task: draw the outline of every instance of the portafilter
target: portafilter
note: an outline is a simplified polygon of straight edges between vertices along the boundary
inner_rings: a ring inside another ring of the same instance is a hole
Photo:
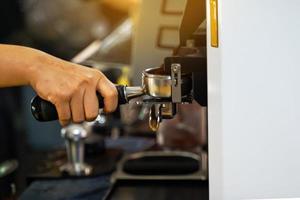
[[[118,105],[127,104],[131,99],[143,96],[148,96],[147,101],[152,103],[167,102],[172,103],[172,86],[176,80],[173,79],[171,75],[165,73],[162,68],[150,68],[143,71],[142,76],[142,86],[133,86],[133,87],[121,85],[115,85],[118,93]],[[55,106],[50,102],[45,100],[38,96],[35,96],[31,102],[31,109],[32,113],[36,120],[41,121],[50,121],[58,119],[58,115]],[[185,97],[191,94],[192,88],[192,76],[189,74],[182,74],[180,79],[181,91],[181,96]],[[99,107],[102,108],[104,107],[104,103],[103,98],[98,92],[97,95],[99,102]]]

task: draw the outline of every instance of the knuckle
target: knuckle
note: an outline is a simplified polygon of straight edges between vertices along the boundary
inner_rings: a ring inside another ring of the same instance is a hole
[[[89,74],[86,78],[86,82],[90,84],[94,82],[95,78],[95,76],[91,74]]]
[[[69,124],[70,123],[70,119],[59,119],[60,124],[63,126],[65,126]]]
[[[105,106],[105,111],[106,113],[110,113],[115,111],[115,108],[111,105],[109,106]]]
[[[118,96],[116,91],[114,89],[112,90],[107,91],[107,98],[112,99],[114,99]]]
[[[106,113],[111,113],[115,110],[110,107],[106,107],[105,112]]]
[[[79,92],[80,92],[83,86],[80,84],[76,85],[73,89],[72,87],[72,90],[70,90],[70,95],[69,93],[70,97],[72,97]]]
[[[65,121],[69,121],[71,117],[69,112],[63,111],[62,108],[59,108],[58,111],[59,120]]]
[[[64,91],[66,92],[61,91],[59,92],[58,92],[56,96],[57,96],[57,100],[62,101],[69,101],[71,99],[72,93],[69,91]]]
[[[103,75],[99,70],[93,68],[91,69],[90,69],[88,73],[85,74],[85,77],[86,81],[94,82],[94,81],[100,77],[104,76]]]
[[[72,121],[75,123],[81,123],[85,120],[83,118],[79,117],[73,117]]]
[[[85,75],[79,75],[75,77],[73,81],[70,85],[70,91],[71,89],[74,93],[75,92],[77,91],[87,83],[87,79]]]
[[[92,85],[95,85],[95,76],[91,75],[93,74],[88,74],[84,76],[83,76],[79,79],[77,84],[76,84],[74,88],[75,92],[77,92],[83,88],[88,87]]]
[[[92,78],[91,77],[87,75],[87,76],[82,77],[80,80],[77,88],[80,88],[91,83],[92,82]]]
[[[70,98],[72,97],[77,93],[81,91],[81,90],[84,86],[84,81],[82,80],[77,80],[77,81],[73,83],[70,87],[67,92],[67,94]]]
[[[86,120],[91,121],[95,120],[97,117],[99,113],[99,110],[95,108],[89,111],[86,111],[85,118],[86,116]]]
[[[70,117],[66,116],[61,115],[63,116],[59,118],[59,121],[66,123],[70,123],[71,119]]]
[[[69,112],[64,110],[62,105],[61,104],[57,104],[59,105],[56,105],[57,113],[58,113],[58,117],[60,121],[65,123],[69,123],[71,119],[70,113]]]
[[[65,95],[57,94],[49,98],[50,102],[52,102],[56,107],[60,108],[63,103],[63,102],[68,101],[68,97]]]
[[[98,114],[99,113],[95,114],[87,115],[86,118],[87,121],[93,121],[97,118]]]
[[[102,72],[96,69],[92,69],[94,70],[93,75],[94,73],[94,78],[98,81],[99,81],[103,80],[104,76]]]
[[[68,120],[59,120],[60,124],[63,126],[65,126],[69,124],[71,122]]]
[[[97,69],[93,68],[92,67],[91,72],[94,74],[92,75],[98,76],[102,76],[103,75],[101,71]]]

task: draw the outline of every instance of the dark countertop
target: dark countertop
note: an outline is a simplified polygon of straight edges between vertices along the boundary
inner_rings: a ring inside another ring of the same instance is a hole
[[[111,185],[110,180],[111,174],[107,174],[91,178],[69,179],[37,180],[31,183],[24,193],[20,196],[19,200],[87,200],[85,199],[94,200],[100,200],[111,190],[113,194],[109,196],[109,199],[119,200],[143,200],[147,199],[172,200],[188,199],[191,200],[195,199],[204,200],[208,200],[208,182],[193,182],[173,181],[169,182],[163,181],[156,182],[150,181],[117,182],[117,184]],[[135,138],[129,138],[121,140],[106,142],[111,147],[123,147],[124,152],[133,152],[142,150],[146,147],[148,148],[154,141],[148,142],[144,140],[140,140]]]
[[[43,180],[39,180],[32,182],[22,195],[18,198],[21,200],[46,200],[79,199],[97,199],[97,200],[101,199],[108,190],[110,186],[110,174],[100,176],[91,178],[71,179],[63,179]],[[138,137],[125,137],[118,139],[106,139],[105,142],[107,148],[118,148],[123,149],[124,152],[130,153],[144,150],[150,148],[154,143],[154,139],[149,139]]]
[[[65,199],[80,200],[86,199],[93,200],[101,200],[109,188],[110,185],[109,180],[109,176],[100,176],[93,178],[75,179],[55,180],[51,180],[37,181],[33,182],[25,192],[21,195],[20,200],[67,200]]]

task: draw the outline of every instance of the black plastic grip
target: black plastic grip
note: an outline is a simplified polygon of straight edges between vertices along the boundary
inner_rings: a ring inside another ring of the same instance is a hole
[[[51,121],[56,120],[58,119],[58,115],[57,111],[55,107],[52,103],[41,98],[39,96],[35,96],[32,100],[31,103],[31,110],[32,114],[36,120],[41,121]],[[120,105],[128,103],[127,98],[125,92],[125,86],[119,85],[115,87],[117,88],[118,94],[118,105]],[[102,108],[104,107],[104,100],[102,96],[98,93],[97,94],[97,95],[99,103],[99,107]]]

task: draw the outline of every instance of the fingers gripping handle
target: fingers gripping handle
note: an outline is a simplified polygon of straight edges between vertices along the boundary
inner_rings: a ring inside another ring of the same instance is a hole
[[[58,114],[56,109],[54,105],[50,102],[43,99],[38,96],[36,96],[32,99],[31,104],[31,108],[32,114],[36,120],[41,121],[50,121],[57,120],[58,118]],[[128,103],[125,91],[125,86],[119,85],[121,86],[116,86],[116,87],[118,94],[118,105],[120,105]],[[99,107],[102,108],[104,107],[104,99],[98,92],[97,95],[99,103]]]

